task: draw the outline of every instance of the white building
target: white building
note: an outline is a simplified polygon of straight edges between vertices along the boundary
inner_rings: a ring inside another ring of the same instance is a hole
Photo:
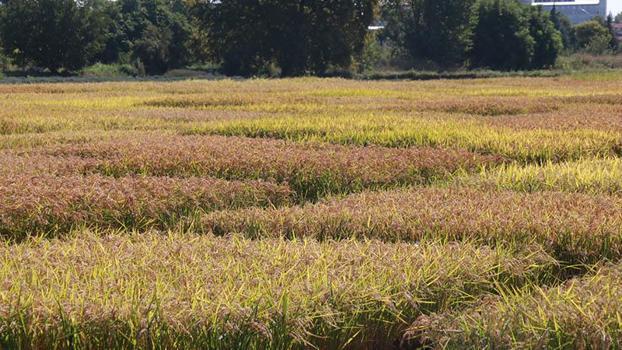
[[[536,6],[543,6],[546,10],[550,10],[554,7],[561,13],[567,16],[573,24],[575,24],[587,21],[597,16],[606,17],[607,13],[607,0],[521,0],[522,2]]]

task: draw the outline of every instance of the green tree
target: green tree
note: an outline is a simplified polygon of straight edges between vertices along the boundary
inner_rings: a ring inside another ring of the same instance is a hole
[[[108,0],[87,0],[91,11],[91,18],[90,23],[99,29],[100,45],[93,59],[94,62],[99,62],[108,64],[122,61],[122,52],[128,48],[122,44],[120,39],[122,36],[122,20],[117,2]]]
[[[453,65],[460,64],[464,61],[466,48],[469,42],[469,15],[475,0],[387,0],[383,7],[383,16],[387,21],[387,31],[390,38],[395,42],[404,47],[411,56],[416,59],[433,61],[442,65]]]
[[[108,21],[107,42],[101,56],[103,62],[120,61],[124,63],[134,62],[138,66],[143,66],[148,74],[160,74],[169,69],[183,66],[192,61],[191,53],[189,47],[191,29],[190,10],[183,0],[119,0],[111,3],[112,7],[106,10]]]
[[[368,26],[373,19],[376,0],[331,0],[321,1],[295,0],[269,0],[259,1],[237,0],[223,0],[219,2],[209,2],[202,4],[199,13],[209,41],[213,58],[222,63],[225,74],[251,75],[260,73],[272,65],[277,64],[283,76],[294,76],[308,73],[322,74],[332,67],[348,68],[356,55],[360,55],[363,49]]]
[[[228,75],[239,75],[248,76],[258,73],[268,65],[272,55],[272,50],[266,45],[268,36],[265,27],[267,25],[265,16],[268,15],[256,10],[262,9],[258,2],[254,3],[241,1],[230,1],[198,3],[196,14],[205,29],[206,36],[210,44],[210,58],[217,62],[221,62],[224,73]]]
[[[563,48],[569,51],[572,51],[576,49],[576,40],[573,26],[568,17],[560,12],[553,8],[550,13],[550,18],[552,22],[555,27],[560,33],[562,41]]]
[[[605,52],[609,49],[610,41],[610,33],[606,26],[597,20],[592,20],[577,25],[575,28],[575,32],[578,48],[594,54],[601,54]]]
[[[550,67],[554,65],[559,54],[563,47],[562,35],[555,27],[549,13],[543,12],[542,7],[526,7],[525,10],[529,19],[529,34],[533,38],[534,46],[533,54],[530,60],[530,68],[537,69]]]
[[[613,29],[614,20],[613,16],[611,13],[607,16],[606,21],[606,26],[609,33],[609,49],[615,52],[616,51],[618,50],[618,42],[616,37],[614,27]]]
[[[622,23],[622,12],[619,13],[615,16],[614,21],[616,23]]]
[[[57,72],[62,69],[67,70],[76,70],[86,65],[101,46],[100,37],[100,31],[96,23],[92,21],[93,13],[87,2],[80,5],[74,0],[14,0],[3,5],[2,17],[0,21],[0,32],[4,51],[9,56],[20,66],[31,65],[48,69],[53,72]]]
[[[526,15],[522,5],[515,1],[495,0],[481,0],[475,6],[471,17],[472,45],[469,50],[470,62],[473,67],[482,67],[507,70],[531,68],[531,58],[534,54],[536,42],[530,34],[529,25],[529,19]]]

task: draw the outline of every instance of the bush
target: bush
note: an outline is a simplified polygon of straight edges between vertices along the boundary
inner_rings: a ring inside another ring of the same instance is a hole
[[[81,70],[80,75],[87,77],[120,77],[137,76],[138,72],[136,68],[128,64],[107,64],[97,63],[93,65],[85,68]]]
[[[578,48],[586,52],[593,54],[602,54],[608,51],[610,43],[610,34],[607,28],[603,24],[596,20],[585,22],[580,24],[575,27],[575,32]]]
[[[557,68],[565,70],[603,69],[622,69],[622,55],[603,55],[605,54],[598,55],[594,55],[587,53],[577,53],[572,55],[560,57],[557,63]]]

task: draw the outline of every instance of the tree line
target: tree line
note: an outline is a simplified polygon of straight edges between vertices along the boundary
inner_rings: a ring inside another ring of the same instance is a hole
[[[321,75],[333,70],[345,70],[364,65],[371,49],[381,41],[384,48],[411,61],[430,61],[443,68],[464,67],[509,70],[546,68],[552,66],[562,50],[591,50],[618,49],[612,33],[612,18],[596,20],[574,27],[560,14],[521,4],[515,0],[218,0],[0,0],[0,42],[3,54],[17,66],[45,68],[54,73],[77,70],[95,63],[130,65],[142,74],[160,74],[168,70],[199,63],[212,62],[218,64],[225,74],[249,76],[278,71],[281,76]],[[385,30],[372,33],[368,28],[375,23],[381,24]]]

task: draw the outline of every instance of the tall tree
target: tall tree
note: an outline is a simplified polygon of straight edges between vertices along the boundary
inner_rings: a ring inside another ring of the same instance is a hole
[[[542,7],[526,7],[525,10],[527,13],[529,25],[529,32],[534,42],[534,46],[533,55],[530,60],[530,64],[529,68],[537,69],[550,67],[554,65],[559,54],[563,48],[563,43],[561,33],[556,29],[549,12],[543,12]]]
[[[480,0],[474,8],[471,19],[472,37],[472,45],[469,51],[472,66],[507,70],[520,69],[526,69],[530,67],[530,62],[534,52],[535,44],[534,38],[530,35],[528,18],[525,13],[521,4],[513,0]]]
[[[206,28],[214,59],[222,62],[226,73],[231,74],[251,75],[259,72],[272,64],[278,65],[283,75],[288,76],[310,73],[322,74],[332,66],[347,67],[351,64],[353,57],[362,52],[368,25],[373,21],[376,0],[331,0],[321,1],[299,0],[266,0],[262,1],[234,0],[223,0],[219,2],[208,2],[204,4],[201,17]]]
[[[613,16],[610,12],[606,19],[606,23],[607,29],[609,33],[609,48],[614,52],[618,50],[618,46],[619,46],[618,42],[613,25],[614,24],[614,20]]]
[[[574,34],[574,29],[572,24],[569,18],[560,12],[556,8],[552,8],[550,14],[550,18],[552,22],[555,27],[560,33],[564,50],[573,51],[576,47],[576,40]]]
[[[225,74],[249,76],[257,73],[270,64],[274,49],[269,45],[267,27],[270,21],[266,18],[269,14],[265,12],[266,6],[260,6],[259,1],[244,1],[226,0],[219,3],[211,2],[199,3],[197,13],[206,31],[206,35],[210,44],[211,57],[214,61],[221,62]]]
[[[119,56],[126,54],[131,58],[142,63],[149,74],[157,74],[162,73],[169,69],[183,66],[191,60],[188,45],[191,31],[188,6],[181,0],[117,0],[118,10],[117,31],[112,37],[113,42],[108,45],[119,49]]]
[[[605,25],[600,20],[591,20],[577,25],[575,28],[576,39],[578,48],[594,54],[601,54],[609,49],[610,41],[610,33]]]
[[[387,21],[387,30],[390,38],[406,49],[413,58],[434,61],[443,65],[461,64],[465,57],[465,51],[469,41],[469,15],[475,0],[387,0],[383,7],[383,16]]]
[[[88,2],[79,6],[75,0],[18,0],[5,3],[0,22],[0,32],[5,53],[13,58],[16,63],[22,66],[31,65],[47,68],[53,72],[57,72],[62,69],[69,70],[76,70],[86,65],[101,45],[98,26],[90,20],[93,18]]]

